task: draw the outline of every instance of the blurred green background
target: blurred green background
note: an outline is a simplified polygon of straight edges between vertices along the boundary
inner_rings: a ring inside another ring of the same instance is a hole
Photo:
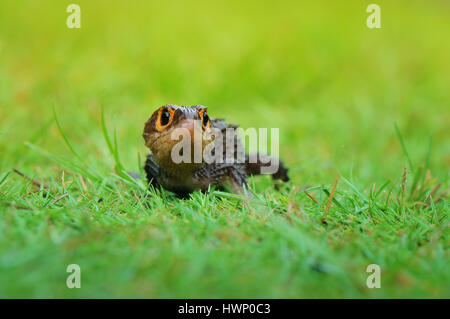
[[[134,171],[146,153],[142,137],[143,124],[155,109],[164,104],[207,105],[211,116],[224,118],[243,127],[280,127],[280,154],[291,169],[292,184],[299,186],[332,183],[337,173],[353,177],[356,184],[365,187],[401,178],[406,161],[393,126],[397,123],[413,162],[417,164],[424,159],[431,135],[433,144],[430,166],[434,177],[447,184],[450,161],[449,127],[450,85],[450,2],[443,1],[375,1],[381,8],[382,29],[369,29],[366,25],[368,1],[134,1],[74,1],[81,6],[81,29],[68,29],[66,8],[72,1],[24,1],[2,0],[0,7],[0,171],[5,172],[14,167],[40,179],[59,178],[61,167],[28,148],[23,142],[28,141],[53,154],[71,156],[53,121],[53,105],[66,134],[79,153],[89,162],[101,163],[103,171],[113,171],[114,160],[107,150],[100,123],[100,110],[104,106],[108,127],[116,130],[121,157],[126,167]],[[45,296],[48,291],[44,291],[30,296]],[[175,296],[153,292],[152,296]],[[272,292],[271,296],[282,296],[282,292]]]
[[[366,25],[366,1],[319,1],[314,4],[298,1],[274,3],[251,2],[115,1],[79,1],[82,11],[82,29],[67,29],[66,24],[68,1],[3,1],[0,16],[0,110],[2,169],[16,162],[40,170],[46,161],[24,156],[27,151],[22,142],[29,139],[52,152],[66,151],[54,125],[47,125],[53,116],[51,110],[53,103],[69,137],[76,143],[85,145],[81,153],[108,163],[112,160],[98,150],[105,149],[99,125],[100,106],[104,105],[107,116],[116,128],[125,163],[136,163],[136,151],[146,153],[141,136],[144,122],[158,106],[169,103],[185,105],[200,104],[208,106],[211,116],[224,117],[245,127],[281,127],[281,153],[288,163],[298,164],[298,181],[313,178],[306,168],[315,167],[315,174],[332,165],[347,174],[353,167],[353,173],[372,183],[402,172],[404,158],[395,135],[394,122],[398,123],[413,158],[424,157],[431,134],[434,140],[432,164],[436,174],[447,177],[449,160],[449,139],[450,5],[444,1],[380,1],[382,29],[369,29]],[[50,132],[34,138],[41,128]]]

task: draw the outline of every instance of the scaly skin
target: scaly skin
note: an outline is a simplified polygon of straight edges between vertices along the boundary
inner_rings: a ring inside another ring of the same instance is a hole
[[[258,162],[249,164],[249,155],[245,155],[246,163],[206,163],[203,158],[201,163],[194,163],[193,159],[190,163],[175,163],[171,156],[172,148],[180,141],[171,139],[171,134],[178,128],[183,128],[190,134],[192,143],[192,157],[193,155],[194,132],[204,138],[213,128],[219,130],[225,135],[227,128],[235,128],[239,126],[230,124],[221,119],[211,119],[207,114],[207,108],[203,106],[196,106],[188,107],[172,105],[165,105],[156,110],[146,123],[143,134],[146,145],[152,153],[148,155],[145,166],[148,181],[156,188],[161,187],[173,192],[182,198],[186,197],[195,190],[207,191],[210,185],[222,188],[229,181],[232,191],[239,194],[248,193],[247,175],[261,175],[261,168],[267,164],[268,155],[257,154]],[[288,182],[287,170],[278,158],[271,159],[279,161],[279,170],[272,175],[273,179],[280,179]],[[228,154],[234,154],[235,159],[239,152],[244,152],[242,143],[239,138],[234,138],[234,143],[231,143],[231,149]],[[202,138],[201,146],[203,151],[209,142]],[[193,125],[195,120],[201,121],[201,127]],[[225,155],[227,150],[224,139],[222,148]],[[213,152],[220,149],[217,141]]]

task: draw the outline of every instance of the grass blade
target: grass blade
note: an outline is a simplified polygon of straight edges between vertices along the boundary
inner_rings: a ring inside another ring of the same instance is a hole
[[[396,123],[394,124],[396,132],[402,147],[403,151],[407,158],[409,166],[410,166],[411,171],[413,171],[413,164],[409,155],[406,148],[403,138],[399,129]]]
[[[82,163],[85,165],[85,161],[82,158],[75,150],[72,146],[64,132],[58,120],[56,113],[55,106],[53,106],[53,112],[55,121],[58,129],[66,145],[74,156]]]

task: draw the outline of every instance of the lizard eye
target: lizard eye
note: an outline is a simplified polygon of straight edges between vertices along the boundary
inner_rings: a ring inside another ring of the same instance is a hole
[[[202,122],[203,126],[207,127],[206,126],[208,125],[209,121],[209,117],[207,113],[204,113],[203,116],[203,120]]]
[[[167,125],[169,123],[170,117],[171,117],[169,111],[168,113],[167,109],[164,109],[161,114],[160,120],[160,124],[163,126]]]
[[[200,111],[200,115],[202,120],[202,125],[204,129],[209,128],[210,126],[210,119],[206,111],[205,110],[201,110],[203,111]]]
[[[173,115],[174,111],[170,109],[164,108],[162,109],[161,109],[158,115],[158,118],[156,122],[156,127],[158,131],[162,131],[163,130],[171,123],[173,119]]]

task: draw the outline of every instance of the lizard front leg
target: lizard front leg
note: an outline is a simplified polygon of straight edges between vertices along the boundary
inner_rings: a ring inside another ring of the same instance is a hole
[[[234,165],[226,164],[220,164],[215,163],[211,164],[208,164],[194,174],[194,178],[199,181],[199,183],[206,185],[213,185],[221,187],[229,181],[231,189],[235,194],[240,194],[242,195],[247,193],[248,195],[252,196],[249,190],[247,179],[247,176],[245,172],[245,166],[242,164]]]
[[[242,171],[231,166],[228,172],[228,176],[231,187],[233,193],[244,195],[245,194],[252,196],[249,190],[246,174]]]
[[[148,154],[145,164],[144,170],[145,170],[148,183],[150,184],[156,189],[160,187],[160,185],[157,180],[160,173],[160,171],[159,167],[154,160],[152,154]]]

